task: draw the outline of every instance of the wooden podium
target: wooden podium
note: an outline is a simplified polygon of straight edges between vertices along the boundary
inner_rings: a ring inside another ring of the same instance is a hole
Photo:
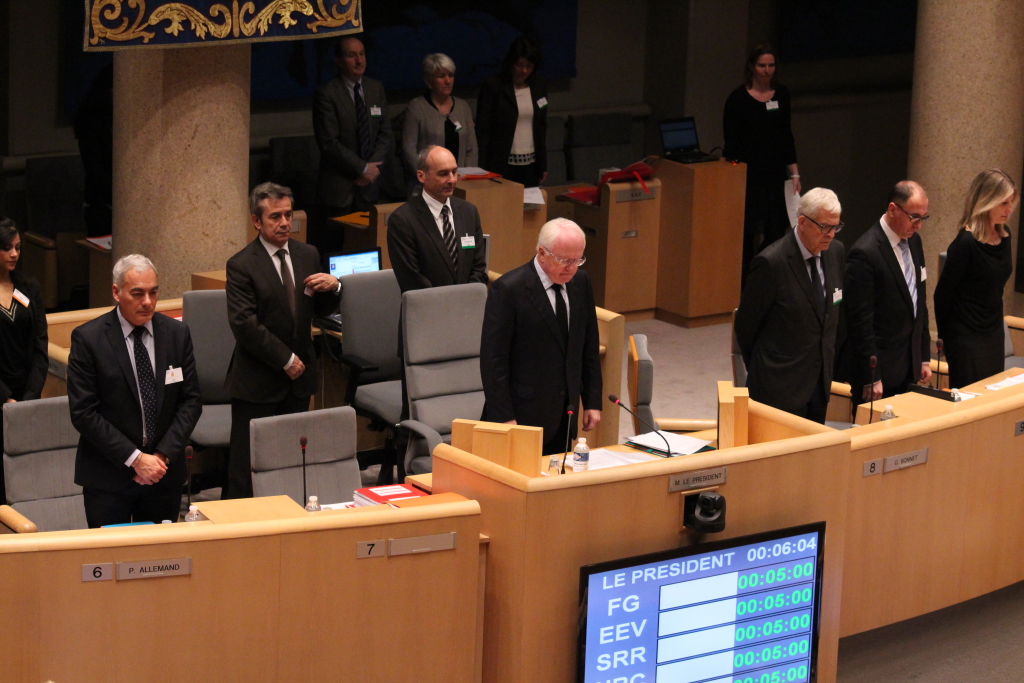
[[[682,164],[660,158],[655,164],[656,176],[662,183],[662,204],[660,216],[660,240],[658,244],[656,318],[676,324],[693,327],[727,322],[740,300],[746,168],[745,164],[734,164],[725,160],[693,164]]]
[[[630,318],[650,317],[656,304],[659,240],[659,226],[662,192],[661,181],[654,179],[646,182],[649,192],[645,192],[640,183],[610,183],[603,186],[599,206],[573,201],[573,218],[587,234],[586,264],[582,267],[590,276],[597,306],[620,312]]]
[[[528,258],[524,258],[524,241],[532,242],[531,247],[536,244],[537,234],[527,235],[524,231],[524,186],[510,179],[459,180],[454,195],[471,203],[479,210],[483,233],[489,235],[489,270],[505,273],[525,263]]]

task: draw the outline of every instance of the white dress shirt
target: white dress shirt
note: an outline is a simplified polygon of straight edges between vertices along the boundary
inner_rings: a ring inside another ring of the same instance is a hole
[[[903,254],[899,244],[902,238],[892,231],[886,221],[886,216],[884,215],[879,219],[882,228],[893,250],[900,268],[901,272],[905,272],[905,265],[903,259]]]
[[[450,199],[446,198],[443,204],[432,197],[424,190],[422,196],[435,221],[443,241],[444,235],[443,220],[441,216],[441,211],[444,206],[448,206],[449,212],[449,220],[454,233],[455,227],[454,215],[450,203]]]
[[[554,283],[545,272],[541,266],[537,257],[535,257],[533,262],[545,291],[553,310],[557,316],[557,311],[555,297],[555,293],[552,287]],[[565,303],[568,321],[570,315],[569,300],[567,292],[566,285],[562,285],[561,294]]]
[[[134,352],[135,339],[133,335],[135,326],[125,320],[118,307],[116,312],[123,334],[137,387],[139,387],[139,381]],[[147,333],[143,337],[143,343],[148,354],[155,378],[157,370],[155,366],[155,349],[152,320],[144,324]],[[142,451],[136,448],[124,464],[131,467]],[[141,389],[138,389],[140,409],[144,410]],[[143,417],[143,439],[147,438],[145,421]]]
[[[805,246],[802,242],[798,234],[795,235],[797,243],[804,261],[806,270],[809,278],[813,284],[813,278],[810,269],[810,264],[806,261],[811,258],[815,258],[815,262],[819,273],[820,281],[823,291],[823,296],[827,293],[821,256],[822,252],[815,257]]]

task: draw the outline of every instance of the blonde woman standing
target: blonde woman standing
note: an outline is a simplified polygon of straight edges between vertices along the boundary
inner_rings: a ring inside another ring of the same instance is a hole
[[[1001,170],[990,169],[980,173],[973,181],[966,197],[964,211],[959,223],[960,230],[948,248],[946,261],[934,294],[935,312],[939,336],[944,342],[949,368],[950,387],[960,388],[1004,371],[1003,290],[1013,268],[1011,239],[1006,223],[1019,202],[1019,194],[1011,178]]]

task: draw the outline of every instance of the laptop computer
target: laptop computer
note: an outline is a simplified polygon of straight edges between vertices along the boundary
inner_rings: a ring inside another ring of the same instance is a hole
[[[380,271],[382,266],[381,250],[378,246],[372,249],[356,252],[343,252],[327,254],[325,258],[327,265],[328,273],[340,279],[348,275],[358,273]],[[340,313],[335,313],[326,317],[318,317],[314,319],[314,325],[322,328],[342,332],[342,323]]]
[[[719,160],[720,156],[716,155],[703,153],[700,149],[694,117],[679,118],[663,120],[659,122],[663,145],[665,158],[681,163],[695,163]]]

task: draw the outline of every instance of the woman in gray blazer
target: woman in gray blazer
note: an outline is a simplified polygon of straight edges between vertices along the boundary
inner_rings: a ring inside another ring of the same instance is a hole
[[[478,166],[478,148],[471,108],[466,101],[452,96],[455,70],[455,64],[448,56],[438,53],[429,55],[423,60],[423,77],[428,89],[427,93],[411,101],[405,114],[402,139],[403,150],[408,168],[415,169],[417,153],[428,145],[432,144],[446,147],[455,157],[459,167]]]

